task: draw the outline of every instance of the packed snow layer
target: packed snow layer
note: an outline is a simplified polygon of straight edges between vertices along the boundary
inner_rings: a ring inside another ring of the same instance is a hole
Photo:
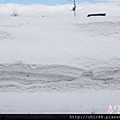
[[[17,65],[12,65],[8,66],[0,65],[0,91],[6,92],[9,91],[19,91],[17,92],[26,91],[33,92],[37,91],[41,92],[42,91],[72,91],[91,90],[103,90],[101,89],[107,90],[105,89],[114,90],[120,90],[120,67],[101,67],[88,70],[84,70],[79,68],[72,67],[61,65],[42,66],[38,66],[35,68],[36,66],[34,65],[29,65],[19,64],[15,64]]]

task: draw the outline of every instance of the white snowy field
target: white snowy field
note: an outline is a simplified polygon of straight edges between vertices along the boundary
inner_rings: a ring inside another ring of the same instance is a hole
[[[38,15],[21,15],[18,17],[11,16],[5,13],[0,15],[0,113],[107,113],[108,107],[111,105],[120,105],[120,36],[120,16],[114,15],[108,15],[105,17],[95,17],[87,18],[86,16],[78,17],[74,18],[69,16],[58,17],[48,16],[43,17]]]
[[[22,93],[24,92],[17,93],[13,92],[9,93],[0,93],[0,99],[1,97],[0,104],[0,113],[3,114],[94,114],[109,114],[108,110],[110,105],[111,105],[113,109],[113,113],[116,114],[119,112],[119,108],[115,108],[115,111],[114,108],[116,104],[118,106],[120,103],[120,91],[116,90],[102,90],[98,91],[88,90],[87,91],[83,91],[75,92],[77,91],[71,92],[42,92],[26,93],[28,92]]]

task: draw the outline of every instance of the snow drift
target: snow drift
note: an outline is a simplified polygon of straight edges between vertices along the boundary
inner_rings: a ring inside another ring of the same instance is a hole
[[[30,6],[10,4],[1,4],[0,11],[0,89],[2,98],[0,101],[0,113],[63,113],[80,113],[90,113],[94,110],[101,113],[106,113],[105,111],[110,104],[112,105],[119,104],[119,99],[118,95],[120,88],[120,28],[119,5],[113,4],[103,4],[103,10],[107,12],[107,17],[97,17],[87,18],[86,16],[88,12],[92,12],[97,11],[99,12],[101,3],[95,4],[81,3],[85,6],[78,5],[78,11],[80,10],[77,17],[73,19],[71,11],[67,12],[71,5],[61,6],[50,6],[50,7],[42,5],[30,5]],[[14,10],[21,16],[15,17],[11,16],[11,15]],[[98,101],[94,104],[89,105],[90,101],[85,101],[85,97],[91,101]],[[38,11],[42,9],[43,11],[48,9],[49,7],[50,9],[45,15],[44,12],[39,13]],[[18,92],[20,98],[18,102],[15,92]],[[90,95],[94,92],[97,99],[96,99]],[[77,102],[79,104],[74,104],[74,110],[70,105]],[[29,103],[27,97],[31,98],[32,95],[35,99],[30,99]],[[48,97],[52,98],[48,102],[43,100],[48,100]],[[9,99],[14,102],[9,104],[8,100]],[[23,99],[25,99],[25,103],[19,102]],[[42,105],[46,105],[46,108],[44,110]],[[106,95],[112,93],[111,97]],[[105,98],[107,99],[101,102],[100,101]],[[101,106],[96,106],[99,104],[97,102],[99,102]],[[67,105],[66,102],[70,100],[70,101]],[[45,17],[41,17],[44,13]],[[40,97],[44,95],[44,99]],[[66,108],[62,105],[66,104]],[[80,106],[82,110],[78,110]],[[39,108],[35,106],[42,106]],[[90,8],[94,8],[91,11]],[[13,92],[11,93],[5,93],[7,92]],[[74,96],[76,92],[77,96]],[[9,97],[13,95],[13,98]],[[103,108],[102,105],[106,105]],[[25,106],[22,108],[19,106]],[[57,106],[55,107],[54,102]],[[112,9],[110,11],[111,5]],[[27,105],[31,104],[32,106]],[[67,96],[68,98],[64,97]],[[59,107],[61,106],[64,108]]]

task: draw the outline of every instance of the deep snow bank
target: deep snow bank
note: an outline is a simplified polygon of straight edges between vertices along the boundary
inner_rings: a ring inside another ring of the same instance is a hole
[[[1,91],[14,91],[12,90],[21,91],[23,90],[28,91],[44,91],[48,91],[52,90],[56,91],[67,91],[72,90],[87,89],[91,88],[96,89],[119,89],[120,77],[120,56],[119,52],[120,48],[120,23],[118,18],[104,17],[106,18],[92,18],[88,19],[86,18],[62,19],[58,18],[50,19],[52,18],[28,17],[4,17],[0,19],[0,62],[1,86],[0,84]]]

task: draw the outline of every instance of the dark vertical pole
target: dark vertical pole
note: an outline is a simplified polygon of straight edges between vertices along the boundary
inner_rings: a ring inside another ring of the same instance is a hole
[[[72,11],[74,11],[74,17],[76,17],[76,4],[75,0],[74,1],[70,0],[72,2],[74,2],[74,8],[73,6]]]
[[[76,7],[75,0],[74,1],[74,6],[75,10],[74,11],[74,17],[76,17]]]

